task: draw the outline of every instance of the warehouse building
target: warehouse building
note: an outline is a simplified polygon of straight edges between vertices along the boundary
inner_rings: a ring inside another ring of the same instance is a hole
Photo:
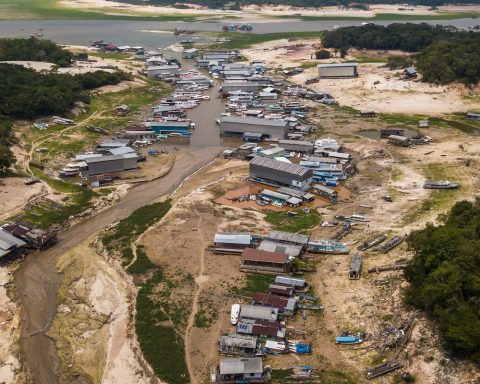
[[[340,64],[318,64],[317,66],[319,78],[339,78],[358,77],[358,63],[342,63]]]
[[[176,65],[163,65],[159,66],[151,66],[147,68],[147,75],[149,78],[153,78],[167,76],[173,76],[179,74],[180,70],[180,68]]]
[[[263,157],[256,156],[249,162],[249,171],[251,180],[269,185],[282,186],[302,190],[309,190],[313,176],[313,170],[294,164],[287,163]]]
[[[115,155],[111,155],[93,158],[85,159],[87,166],[86,170],[83,171],[83,175],[86,177],[108,173],[114,173],[132,170],[137,168],[137,157],[138,157],[136,153],[129,153],[127,154]]]
[[[288,131],[288,121],[277,121],[259,118],[251,117],[223,116],[219,121],[221,134],[227,136],[241,136],[246,133],[261,133],[264,138],[279,139],[285,138]]]
[[[182,52],[182,58],[187,59],[192,59],[197,57],[199,52],[198,49],[194,48],[190,48],[192,49],[187,49]]]

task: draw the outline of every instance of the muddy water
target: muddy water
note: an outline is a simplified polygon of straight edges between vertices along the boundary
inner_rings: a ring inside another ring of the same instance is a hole
[[[101,231],[114,222],[127,216],[134,210],[171,193],[189,175],[215,158],[229,144],[220,139],[218,126],[214,123],[224,108],[222,100],[217,97],[218,85],[205,93],[211,96],[211,100],[202,102],[198,107],[188,112],[188,117],[196,122],[196,128],[190,139],[181,141],[177,144],[169,138],[164,145],[175,148],[181,156],[169,174],[160,179],[140,185],[134,188],[114,206],[68,229],[60,234],[58,244],[46,251],[30,255],[15,274],[16,295],[21,308],[22,333],[21,344],[27,366],[36,384],[74,383],[78,384],[86,382],[85,378],[70,376],[63,379],[60,375],[60,364],[57,356],[55,342],[47,335],[56,313],[57,303],[57,292],[62,276],[57,273],[56,263],[60,255],[86,238]],[[191,67],[194,63],[185,63],[186,68]]]

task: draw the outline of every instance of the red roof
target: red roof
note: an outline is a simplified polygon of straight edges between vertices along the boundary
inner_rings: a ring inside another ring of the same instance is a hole
[[[258,292],[254,294],[253,299],[253,303],[255,304],[282,309],[286,308],[288,303],[288,298],[268,293],[266,293]]]
[[[276,337],[280,329],[280,327],[279,323],[266,320],[257,320],[254,324],[252,328],[252,334],[257,336],[261,336]]]
[[[242,261],[263,262],[275,263],[279,263],[284,264],[288,259],[288,255],[283,253],[263,251],[261,250],[250,248],[245,248],[242,253]]]

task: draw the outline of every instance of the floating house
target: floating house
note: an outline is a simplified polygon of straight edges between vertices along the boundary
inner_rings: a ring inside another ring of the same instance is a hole
[[[242,253],[240,270],[244,271],[259,272],[290,272],[291,266],[290,261],[287,254],[274,252],[269,252],[251,248],[245,248]]]
[[[216,233],[214,240],[214,247],[216,253],[242,253],[245,248],[251,246],[252,242],[252,235],[249,233]]]
[[[297,278],[285,276],[276,276],[275,280],[275,284],[279,284],[284,285],[291,286],[296,290],[301,290],[305,289],[308,285],[304,279]]]
[[[292,296],[294,291],[292,286],[285,285],[272,283],[273,284],[270,284],[268,288],[268,292],[273,294],[283,296],[290,297]]]
[[[241,305],[240,318],[241,321],[250,320],[258,320],[277,321],[278,317],[278,309],[269,307],[262,306],[256,305],[258,306],[252,305]]]
[[[279,145],[287,151],[301,152],[304,153],[313,153],[314,149],[314,145],[313,143],[309,141],[291,140],[279,140]]]
[[[244,133],[250,132],[261,133],[264,138],[279,139],[284,139],[288,131],[288,122],[281,120],[272,120],[253,117],[224,116],[219,119],[220,131],[223,136],[237,136],[241,137]]]
[[[57,230],[43,230],[35,228],[31,228],[24,225],[14,224],[5,224],[1,229],[9,233],[13,236],[26,242],[29,246],[39,250],[46,248],[51,245],[56,241],[57,235]]]
[[[192,128],[191,123],[186,121],[153,121],[145,123],[148,128],[153,131],[157,134],[179,133],[186,134],[186,135],[190,134],[189,130]]]
[[[278,309],[279,313],[285,316],[293,316],[296,309],[297,304],[297,300],[294,298],[288,298],[284,296],[281,296],[270,293],[256,292],[253,297],[253,305],[260,305],[274,308]]]
[[[311,192],[315,194],[326,198],[332,201],[333,202],[338,202],[338,192],[321,184],[313,184]]]
[[[281,326],[277,321],[261,320],[250,320],[246,319],[241,321],[237,324],[237,333],[251,335],[259,337],[265,337],[279,339],[284,339],[286,334],[286,329]]]
[[[199,52],[199,50],[195,48],[190,48],[192,49],[187,49],[182,52],[182,58],[185,59],[193,59],[197,57]]]
[[[388,137],[388,142],[396,146],[407,147],[411,145],[411,139],[408,137],[395,135],[391,135],[389,136]]]
[[[253,357],[251,358],[229,358],[221,359],[218,367],[211,372],[211,383],[267,383],[267,375],[263,366],[263,362],[261,357]]]
[[[304,248],[306,247],[309,241],[310,237],[311,236],[299,234],[287,232],[271,230],[265,238],[265,239],[280,243],[292,244],[296,244]]]
[[[282,253],[286,254],[291,258],[299,257],[303,252],[303,245],[284,243],[280,243],[275,241],[267,240],[262,240],[259,245],[258,249],[263,251],[272,252]]]
[[[223,335],[219,341],[219,353],[224,355],[245,356],[254,356],[256,352],[257,346],[257,337],[252,335],[248,335],[240,334],[234,333],[236,334],[229,334]]]

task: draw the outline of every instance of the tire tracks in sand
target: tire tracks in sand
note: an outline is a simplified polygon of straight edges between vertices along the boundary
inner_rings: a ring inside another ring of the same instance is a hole
[[[209,280],[208,275],[204,275],[205,263],[205,253],[206,245],[204,235],[202,229],[202,215],[198,211],[194,202],[193,205],[193,209],[198,216],[197,225],[197,229],[199,245],[199,270],[198,275],[195,279],[196,287],[193,297],[192,305],[185,332],[185,339],[184,343],[186,364],[188,369],[191,384],[197,384],[198,380],[195,374],[190,352],[191,348],[191,332],[194,326],[195,318],[198,311],[198,300],[201,293],[203,284]]]

